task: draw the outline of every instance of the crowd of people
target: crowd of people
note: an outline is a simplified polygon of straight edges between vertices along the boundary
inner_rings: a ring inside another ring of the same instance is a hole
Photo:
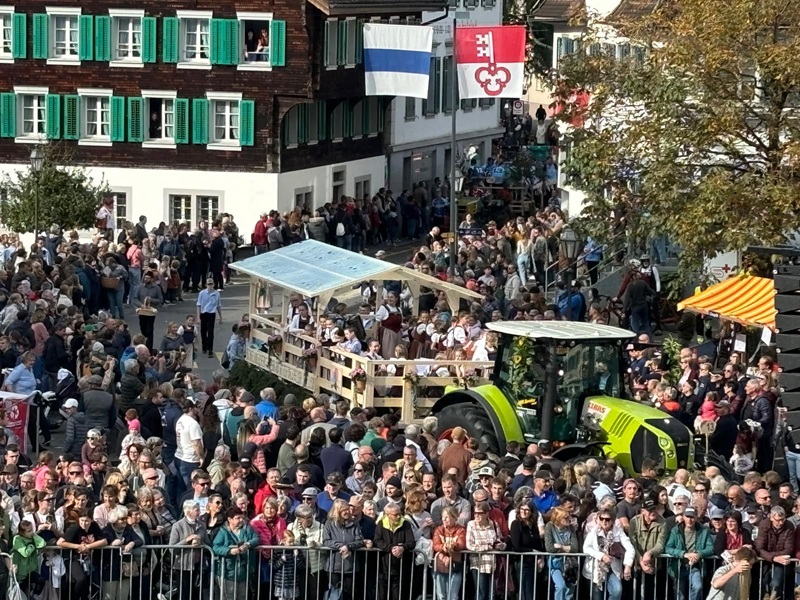
[[[81,378],[78,398],[65,401],[68,428],[77,432],[63,452],[43,451],[31,462],[7,436],[0,478],[0,548],[11,560],[0,564],[1,594],[13,576],[29,597],[130,599],[205,598],[212,591],[225,597],[326,598],[413,600],[429,592],[439,599],[511,597],[530,600],[540,592],[563,600],[586,597],[618,600],[646,593],[662,598],[669,592],[690,600],[738,600],[743,589],[779,600],[791,591],[793,561],[800,556],[797,462],[800,450],[788,430],[780,441],[793,470],[788,479],[771,470],[775,407],[775,367],[767,358],[745,373],[734,359],[718,377],[687,351],[682,362],[689,385],[695,368],[707,396],[698,406],[697,396],[674,398],[678,389],[657,383],[664,410],[671,411],[671,402],[718,423],[710,444],[733,464],[660,476],[657,461],[646,459],[637,478],[624,473],[613,459],[587,458],[566,464],[554,456],[554,444],[544,439],[527,447],[510,441],[501,455],[480,445],[458,426],[447,439],[438,439],[436,417],[399,429],[399,417],[321,395],[301,401],[290,393],[279,399],[271,387],[254,394],[228,384],[225,370],[215,372],[211,384],[192,374],[180,374],[128,401],[96,375]],[[634,349],[630,369],[656,382],[653,360]],[[118,417],[125,420],[124,437],[108,426]],[[754,453],[758,471],[742,456]]]

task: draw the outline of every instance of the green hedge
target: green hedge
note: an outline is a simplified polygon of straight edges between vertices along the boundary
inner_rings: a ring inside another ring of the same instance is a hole
[[[279,400],[286,394],[291,393],[295,395],[299,401],[311,396],[311,392],[294,384],[281,379],[272,373],[254,366],[243,360],[238,360],[230,370],[229,385],[243,387],[258,398],[261,390],[267,387],[274,388]]]

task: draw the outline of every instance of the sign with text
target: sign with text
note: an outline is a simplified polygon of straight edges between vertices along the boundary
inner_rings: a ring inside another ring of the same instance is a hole
[[[21,453],[28,453],[30,449],[28,437],[27,433],[28,421],[30,417],[30,406],[27,401],[28,397],[23,395],[6,392],[0,392],[0,398],[6,414],[7,427],[19,440]]]

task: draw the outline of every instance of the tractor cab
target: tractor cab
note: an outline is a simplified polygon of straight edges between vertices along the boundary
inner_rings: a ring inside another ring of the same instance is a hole
[[[521,423],[526,441],[535,441],[541,437],[543,426],[549,418],[549,439],[564,442],[575,442],[585,398],[599,394],[623,399],[626,394],[625,378],[626,366],[624,353],[626,344],[634,335],[629,331],[609,326],[570,322],[492,322],[487,327],[501,335],[498,356],[494,371],[494,382],[513,405]],[[553,408],[545,412],[545,406]]]

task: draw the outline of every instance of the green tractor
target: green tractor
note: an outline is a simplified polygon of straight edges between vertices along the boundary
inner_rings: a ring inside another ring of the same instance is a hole
[[[532,443],[542,438],[563,443],[557,455],[562,460],[598,453],[614,459],[629,473],[639,474],[643,459],[653,458],[665,473],[682,468],[691,468],[694,462],[694,447],[692,433],[676,419],[653,407],[625,400],[627,367],[625,356],[627,344],[634,336],[633,332],[606,325],[556,321],[509,321],[489,323],[488,328],[501,336],[492,383],[468,389],[450,388],[431,410],[439,419],[439,434],[446,437],[455,426],[463,427],[484,448],[503,455],[507,442]]]

